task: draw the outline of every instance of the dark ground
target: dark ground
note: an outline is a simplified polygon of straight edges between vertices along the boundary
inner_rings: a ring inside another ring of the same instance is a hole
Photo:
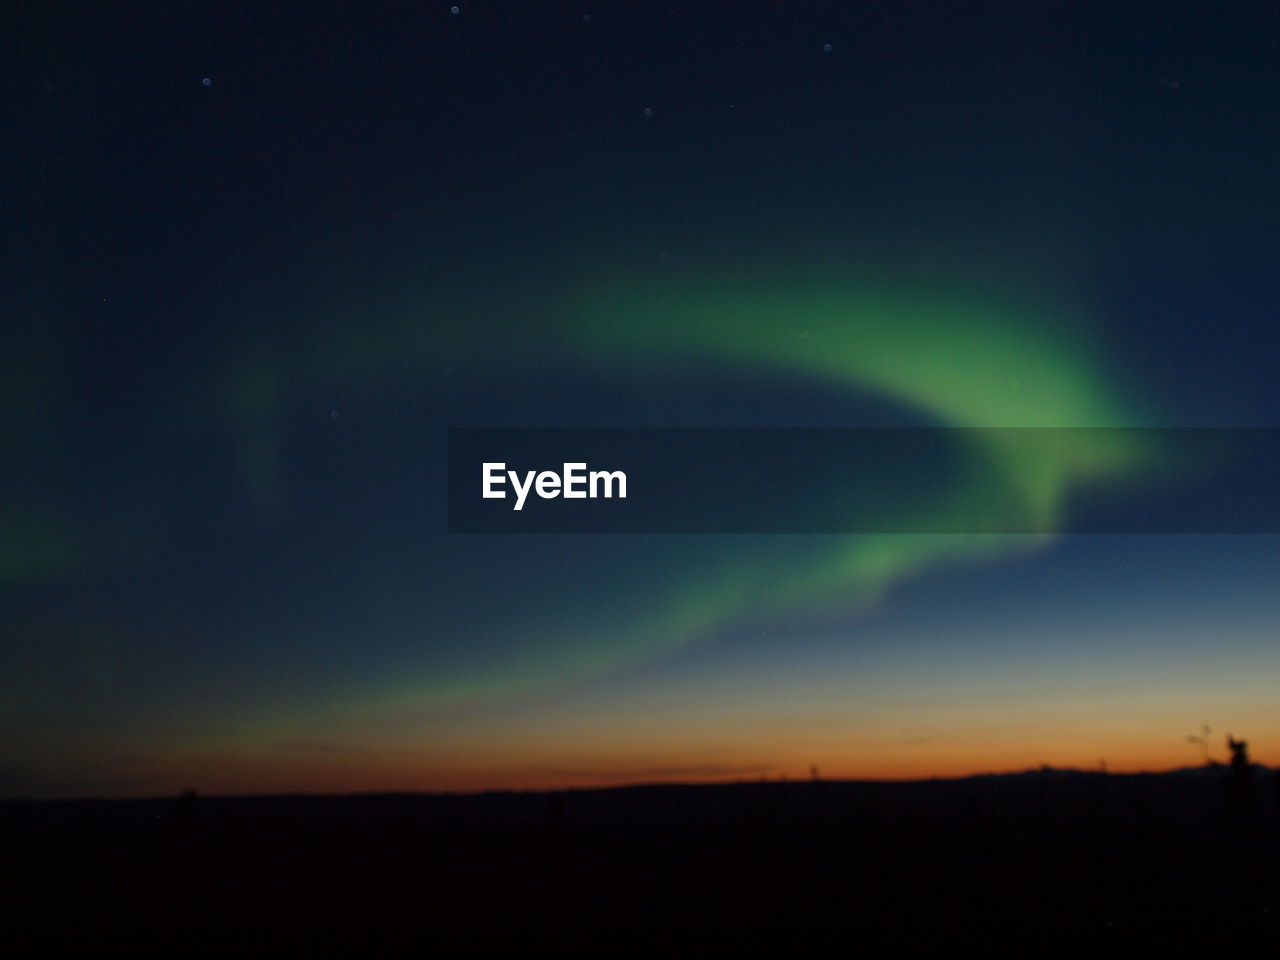
[[[717,947],[796,947],[818,942],[933,947],[968,941],[1020,949],[1059,944],[1275,944],[1280,927],[1276,773],[1259,767],[1243,782],[1225,769],[1137,776],[1044,771],[1025,775],[907,783],[819,782],[645,787],[535,794],[411,795],[0,803],[8,936],[53,946],[139,946],[184,952],[276,946],[305,950],[550,945],[613,952],[701,953]]]

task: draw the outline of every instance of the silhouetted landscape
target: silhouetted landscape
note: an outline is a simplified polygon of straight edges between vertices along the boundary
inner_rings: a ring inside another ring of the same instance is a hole
[[[1269,956],[1280,926],[1280,376],[1280,4],[1140,2],[492,3],[17,2],[0,7],[4,80],[0,489],[0,891],[6,955],[591,953],[894,956],[1130,947],[1138,957],[1198,945],[1208,959]]]
[[[1264,767],[1214,766],[1159,774],[1121,775],[1048,769],[1022,774],[911,782],[809,781],[647,786],[537,793],[243,797],[97,801],[13,801],[3,804],[6,898],[17,924],[50,946],[136,943],[169,949],[273,943],[302,948],[451,947],[542,943],[564,947],[689,949],[830,941],[928,946],[976,940],[1030,947],[1069,940],[1128,944],[1265,941],[1276,932],[1277,773]]]

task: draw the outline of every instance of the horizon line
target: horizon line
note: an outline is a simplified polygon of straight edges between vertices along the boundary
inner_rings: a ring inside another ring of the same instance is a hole
[[[1088,767],[1059,767],[1048,764],[1012,770],[975,772],[966,774],[905,777],[788,777],[784,775],[771,777],[694,780],[646,780],[603,784],[544,788],[498,787],[469,790],[378,790],[203,793],[189,786],[173,792],[129,795],[90,795],[2,796],[0,803],[114,803],[170,801],[190,799],[211,800],[407,797],[465,797],[501,794],[541,795],[614,791],[633,789],[839,784],[921,784],[1058,773],[1102,777],[1160,776],[1214,771],[1229,772],[1232,764],[1214,760],[1204,764],[1186,765],[1161,769],[1116,769]],[[1253,771],[1280,772],[1280,768],[1251,761],[1248,766]]]

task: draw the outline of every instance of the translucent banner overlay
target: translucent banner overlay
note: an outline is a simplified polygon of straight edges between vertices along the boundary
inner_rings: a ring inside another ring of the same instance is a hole
[[[454,534],[795,533],[1043,534],[1047,533],[1280,533],[1280,428],[768,428],[666,429],[454,428],[449,430],[448,529]]]

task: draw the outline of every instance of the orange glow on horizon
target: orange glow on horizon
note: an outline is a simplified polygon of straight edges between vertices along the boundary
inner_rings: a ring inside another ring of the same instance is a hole
[[[279,758],[262,753],[197,760],[172,758],[139,772],[138,788],[118,793],[92,789],[71,791],[64,796],[169,796],[191,788],[206,796],[229,795],[407,793],[475,793],[489,791],[545,791],[606,788],[651,784],[716,784],[810,780],[815,767],[821,780],[907,781],[1021,773],[1045,767],[1117,774],[1157,773],[1202,765],[1202,755],[1188,744],[1173,744],[1160,751],[1139,752],[1135,745],[1117,742],[1110,751],[1082,750],[1043,752],[1011,747],[969,754],[961,752],[869,757],[859,762],[831,753],[781,763],[699,762],[688,756],[669,756],[661,764],[650,757],[580,759],[576,764],[513,760],[506,766],[491,760],[432,765],[415,762],[410,758],[305,758],[282,764]],[[1251,760],[1265,764],[1280,749],[1280,739],[1272,737],[1250,742]],[[1214,749],[1214,761],[1226,762],[1224,750]]]

